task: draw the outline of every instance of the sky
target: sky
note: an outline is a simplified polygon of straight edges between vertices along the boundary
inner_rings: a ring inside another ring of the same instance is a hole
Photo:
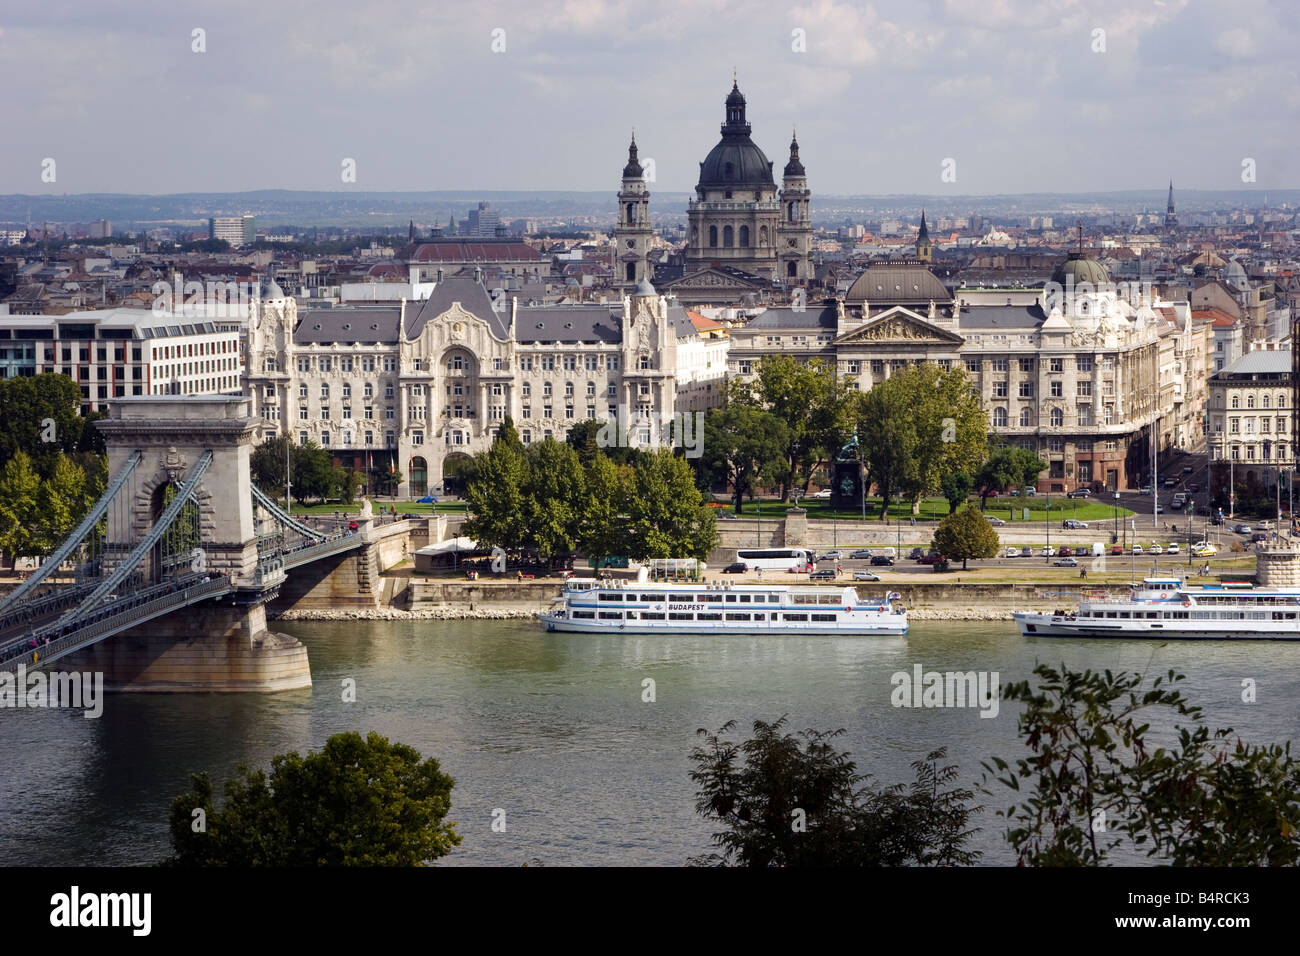
[[[617,190],[631,130],[656,174],[650,190],[692,190],[700,162],[716,142],[734,69],[747,99],[754,139],[781,172],[795,126],[813,194],[986,194],[1163,188],[1265,190],[1300,186],[1299,1],[1289,0],[916,0],[905,2],[710,0],[485,0],[415,4],[385,0],[231,0],[210,4],[157,0],[44,0],[0,9],[0,194],[224,192],[274,188],[348,190],[518,189]],[[1253,160],[1254,182],[1242,182],[1245,161]]]

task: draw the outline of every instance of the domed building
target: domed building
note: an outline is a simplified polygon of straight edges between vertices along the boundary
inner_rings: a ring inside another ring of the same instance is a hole
[[[773,164],[751,137],[751,127],[746,118],[746,100],[735,81],[725,103],[725,121],[721,127],[721,138],[701,163],[695,198],[689,202],[685,272],[689,274],[709,269],[733,269],[767,280],[779,280],[788,287],[807,285],[812,277],[809,201],[805,169],[799,157],[797,139],[792,138],[789,161],[783,171],[783,187],[779,192],[774,179]]]

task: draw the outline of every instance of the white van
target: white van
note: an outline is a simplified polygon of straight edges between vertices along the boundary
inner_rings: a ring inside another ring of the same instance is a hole
[[[1092,546],[1091,553],[1094,556],[1103,556],[1105,553],[1105,549],[1103,543],[1098,542],[1094,542]]]

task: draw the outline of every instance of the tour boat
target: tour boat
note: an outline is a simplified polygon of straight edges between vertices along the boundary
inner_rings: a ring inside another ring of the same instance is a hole
[[[1084,589],[1077,612],[1013,613],[1022,635],[1040,637],[1272,640],[1300,640],[1300,588],[1258,587],[1249,582],[1233,582],[1189,587],[1179,578],[1144,578],[1141,585],[1131,585],[1129,593],[1115,595],[1103,589]]]
[[[663,633],[730,633],[792,635],[905,635],[908,626],[906,609],[899,604],[900,595],[893,591],[883,598],[861,598],[853,587],[798,586],[754,584],[672,584],[571,578],[549,612],[539,615],[549,632],[646,634]]]

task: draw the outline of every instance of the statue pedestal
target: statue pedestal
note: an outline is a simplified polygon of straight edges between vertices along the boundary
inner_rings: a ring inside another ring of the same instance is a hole
[[[831,507],[838,509],[861,508],[863,497],[863,488],[864,470],[861,462],[857,460],[837,460],[832,463]]]

